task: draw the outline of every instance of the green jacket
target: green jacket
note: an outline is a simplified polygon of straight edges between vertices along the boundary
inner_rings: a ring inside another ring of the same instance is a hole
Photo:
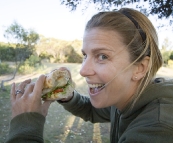
[[[169,81],[166,82],[162,79],[158,80],[157,78],[156,82],[148,86],[143,93],[132,109],[130,107],[132,103],[131,103],[121,112],[114,107],[110,107],[102,109],[97,109],[92,106],[90,102],[89,98],[83,96],[77,95],[68,103],[61,103],[65,109],[69,111],[73,114],[82,118],[86,121],[89,121],[93,123],[102,122],[111,122],[110,141],[112,143],[173,143],[173,82]]]
[[[73,99],[68,102],[58,102],[63,105],[65,109],[69,111],[73,114],[82,118],[86,121],[89,121],[93,123],[102,122],[111,122],[110,139],[111,143],[167,143],[173,143],[173,82],[165,82],[164,80],[160,82],[157,80],[158,83],[154,83],[148,86],[143,93],[132,109],[128,107],[131,107],[131,103],[121,112],[114,107],[110,107],[102,109],[97,109],[92,106],[88,97],[79,95],[78,93],[75,93]],[[11,121],[9,135],[6,143],[37,142],[43,142],[42,136],[45,119],[43,116],[36,113],[25,113],[16,117]],[[38,123],[33,123],[36,118],[40,118]]]
[[[9,134],[5,143],[43,143],[43,130],[45,121],[45,117],[42,115],[38,113],[23,113],[13,118],[10,123],[10,127]]]

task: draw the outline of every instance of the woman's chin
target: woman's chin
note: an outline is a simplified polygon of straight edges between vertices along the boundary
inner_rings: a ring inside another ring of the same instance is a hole
[[[90,96],[90,100],[93,107],[94,106],[96,108],[104,108],[105,107],[104,103],[105,104],[104,100],[103,102],[101,97],[98,99],[94,98]]]

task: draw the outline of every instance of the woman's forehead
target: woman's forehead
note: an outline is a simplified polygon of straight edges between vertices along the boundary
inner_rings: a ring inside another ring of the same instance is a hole
[[[98,33],[96,34],[100,33],[99,34],[109,35],[113,35],[120,38],[121,37],[119,33],[117,31],[103,28],[99,28],[97,27],[95,28],[89,29],[84,32],[84,38],[86,34],[87,35],[92,35]]]
[[[83,39],[83,47],[91,47],[89,46],[100,48],[107,48],[113,50],[117,47],[125,47],[124,43],[122,41],[122,37],[116,32],[108,30],[104,30],[96,28],[94,29],[93,29],[85,31],[85,33]]]

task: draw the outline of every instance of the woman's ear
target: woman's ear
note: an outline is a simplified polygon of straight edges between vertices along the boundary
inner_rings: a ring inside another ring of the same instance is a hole
[[[132,80],[136,81],[140,80],[145,76],[148,71],[150,57],[146,56],[142,61],[136,64],[136,68],[133,75]]]

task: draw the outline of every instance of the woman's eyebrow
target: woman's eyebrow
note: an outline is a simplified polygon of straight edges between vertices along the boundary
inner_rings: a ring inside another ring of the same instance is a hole
[[[95,49],[91,49],[91,53],[98,53],[99,51],[103,51],[116,52],[114,50],[106,48],[93,48]],[[86,52],[82,49],[81,52],[84,53]]]

